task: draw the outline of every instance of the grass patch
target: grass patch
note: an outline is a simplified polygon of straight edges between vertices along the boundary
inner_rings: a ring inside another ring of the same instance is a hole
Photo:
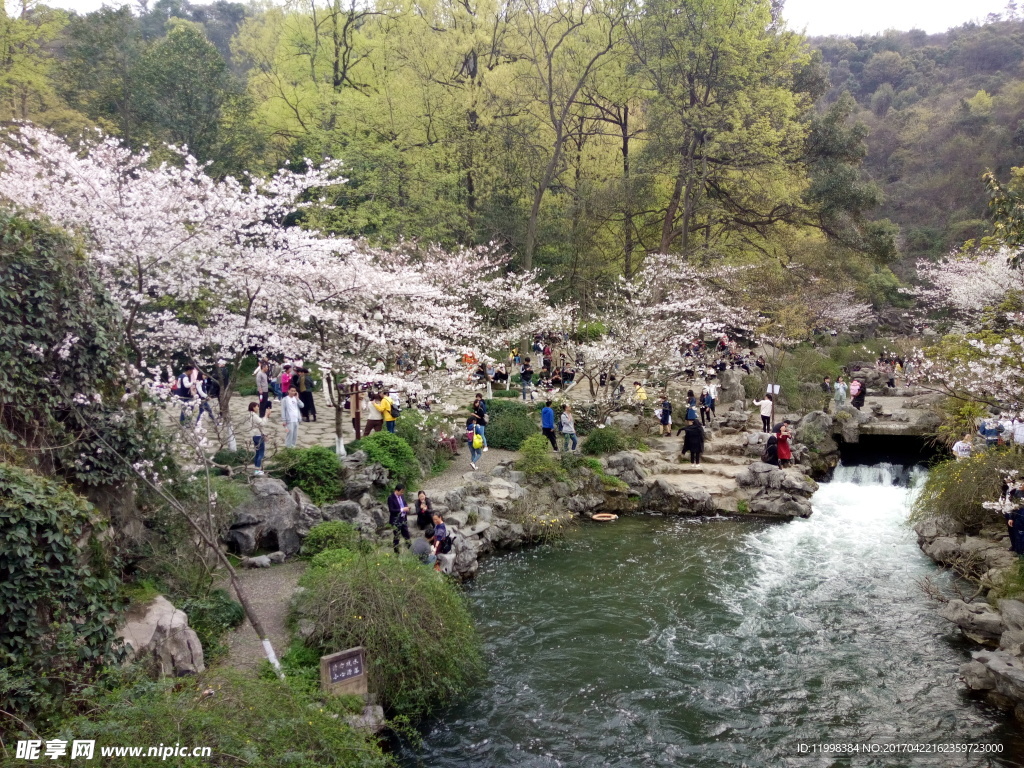
[[[355,550],[358,543],[358,531],[353,524],[343,521],[327,521],[313,526],[304,540],[302,545],[301,554],[307,557],[312,557],[326,550]]]

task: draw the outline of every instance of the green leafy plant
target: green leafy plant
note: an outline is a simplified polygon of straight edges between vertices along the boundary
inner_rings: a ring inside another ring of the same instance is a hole
[[[914,501],[910,518],[914,522],[933,518],[953,520],[969,529],[975,528],[993,519],[993,513],[981,506],[983,502],[997,500],[1001,493],[1003,478],[1002,471],[1015,469],[1024,472],[1024,456],[1006,448],[993,448],[983,450],[964,460],[948,460],[939,462],[932,466]]]
[[[749,503],[746,499],[741,499],[737,501],[737,512],[741,514],[748,514],[750,510]]]
[[[321,654],[361,644],[366,650],[370,687],[389,711],[419,717],[437,710],[466,692],[483,671],[481,647],[463,596],[452,582],[414,558],[377,554],[360,558],[350,566],[310,569],[300,581],[305,589],[297,596],[292,619],[310,621],[312,630],[305,644]]]
[[[50,717],[74,706],[79,692],[117,658],[114,641],[118,611],[123,605],[119,582],[109,568],[98,540],[105,528],[101,517],[92,506],[59,482],[20,468],[0,463],[0,591],[0,616],[4,630],[0,635],[0,709],[43,724]],[[7,718],[0,718],[0,735],[17,723]]]
[[[582,452],[587,455],[597,455],[615,453],[631,448],[631,442],[623,432],[615,427],[609,426],[602,429],[595,429],[584,439],[581,445]]]
[[[532,410],[525,404],[517,400],[499,400],[493,399],[488,402],[489,421],[487,428],[488,446],[514,451],[519,450],[525,439],[539,432]]]
[[[303,556],[312,557],[326,550],[334,550],[343,549],[352,550],[356,549],[358,541],[358,532],[355,526],[351,523],[343,521],[327,521],[313,526],[303,541],[301,552]]]
[[[325,549],[314,556],[310,562],[310,568],[344,567],[349,565],[359,556],[355,550],[346,548],[332,548]]]
[[[408,442],[398,435],[384,431],[380,431],[362,439],[360,446],[361,450],[365,451],[370,462],[380,464],[389,471],[392,480],[408,483],[414,482],[421,476],[421,470],[415,454]]]
[[[936,443],[949,448],[965,434],[975,434],[977,430],[976,424],[978,419],[989,416],[988,407],[974,401],[966,401],[953,398],[947,398],[935,407],[942,420],[936,431],[934,439]]]
[[[550,443],[547,438],[541,435],[532,435],[523,442],[520,448],[520,457],[515,464],[515,468],[531,478],[545,480],[552,480],[567,476],[559,463],[557,454],[553,452]]]
[[[492,390],[492,398],[513,399],[518,397],[522,394],[519,390],[506,389],[501,390]]]
[[[343,494],[340,463],[336,454],[328,448],[316,446],[308,448],[287,448],[277,454],[274,461],[273,473],[281,478],[291,487],[298,487],[306,493],[314,504],[321,505],[328,504],[341,498]]]
[[[191,761],[175,758],[166,765],[200,765],[227,768],[239,765],[239,761],[268,768],[386,768],[394,763],[383,754],[376,736],[356,731],[344,719],[351,712],[349,700],[320,696],[315,688],[278,680],[273,674],[254,677],[219,668],[216,673],[194,678],[154,682],[142,681],[114,690],[93,702],[89,715],[69,720],[53,737],[97,740],[97,747],[121,744],[211,746],[212,755]],[[144,756],[118,758],[117,764],[130,768],[151,768],[155,760]]]
[[[188,617],[190,626],[196,633],[202,645],[207,664],[226,654],[227,648],[221,640],[225,634],[242,623],[245,617],[244,609],[222,589],[214,589],[205,598],[189,598],[177,605]]]

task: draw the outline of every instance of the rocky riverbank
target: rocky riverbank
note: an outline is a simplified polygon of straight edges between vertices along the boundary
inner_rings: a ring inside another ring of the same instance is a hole
[[[961,667],[960,676],[966,686],[995,705],[1013,711],[1018,720],[1024,721],[1024,601],[997,598],[999,591],[1017,567],[1017,557],[1010,550],[1005,526],[995,523],[976,531],[968,531],[953,521],[929,520],[914,526],[923,552],[940,565],[951,568],[979,583],[978,593],[965,599],[959,598],[947,600],[939,611],[941,616],[956,625],[964,636],[982,648],[972,653],[972,660]]]

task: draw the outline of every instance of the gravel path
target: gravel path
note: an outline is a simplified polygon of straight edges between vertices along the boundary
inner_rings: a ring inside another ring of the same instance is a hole
[[[291,637],[286,622],[290,600],[300,577],[307,567],[306,562],[294,560],[265,569],[247,569],[238,571],[242,586],[267,632],[278,658],[286,651]],[[246,620],[225,639],[229,650],[227,662],[230,666],[244,670],[254,670],[260,662],[266,658],[262,645],[249,621]]]

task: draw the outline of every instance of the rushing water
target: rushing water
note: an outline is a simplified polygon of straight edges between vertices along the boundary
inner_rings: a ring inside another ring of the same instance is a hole
[[[486,643],[490,677],[474,696],[433,724],[421,748],[403,755],[405,765],[432,768],[722,766],[814,766],[1021,765],[1022,750],[1004,716],[966,697],[956,676],[967,649],[922,593],[916,581],[937,571],[921,553],[905,523],[909,494],[906,471],[887,466],[842,468],[813,498],[814,516],[785,524],[721,519],[696,520],[643,516],[587,526],[567,541],[488,560],[468,594]],[[1004,749],[1000,756],[856,754],[850,759],[800,753],[800,746],[827,742],[891,744],[987,743]]]

